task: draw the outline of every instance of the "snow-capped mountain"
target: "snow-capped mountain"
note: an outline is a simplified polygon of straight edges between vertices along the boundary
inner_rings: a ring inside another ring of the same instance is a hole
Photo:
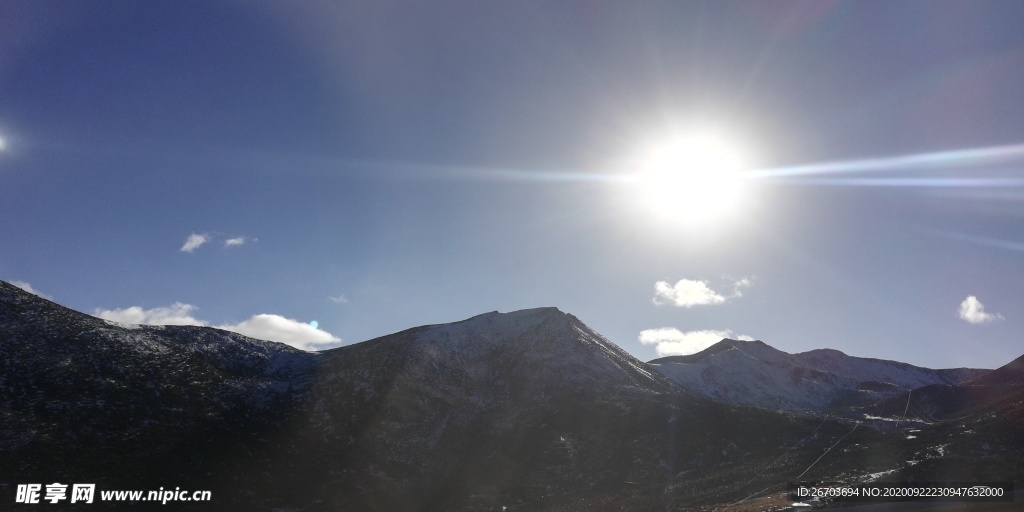
[[[822,410],[827,408],[881,400],[908,390],[935,384],[958,384],[985,374],[991,370],[961,369],[932,370],[894,361],[854,357],[832,349],[822,349],[796,354],[790,354],[776,349],[760,341],[742,341],[726,339],[696,354],[685,356],[671,356],[653,360],[648,363],[690,392],[718,401],[775,409],[794,410]]]
[[[886,429],[890,423],[771,411],[715,402],[692,395],[569,315],[554,308],[483,314],[457,323],[425,326],[316,354],[207,327],[159,327],[116,324],[78,313],[0,281],[0,499],[12,504],[17,483],[96,483],[99,489],[211,489],[213,503],[175,503],[175,510],[286,510],[311,512],[341,510],[688,510],[740,500],[796,479],[855,479],[876,471],[898,476],[916,467],[907,462],[940,446],[946,466],[931,466],[931,475],[984,462],[1003,480],[1024,481],[1015,462],[1024,451],[1010,422],[983,417],[963,420],[963,430],[981,431],[957,445],[947,427],[915,422],[915,440]],[[749,350],[765,361],[777,356],[766,346]],[[93,508],[106,511],[115,503],[96,503]]]

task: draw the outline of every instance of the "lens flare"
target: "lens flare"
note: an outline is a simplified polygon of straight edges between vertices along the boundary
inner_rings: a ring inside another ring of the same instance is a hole
[[[640,186],[640,199],[649,205],[657,215],[676,221],[704,224],[714,221],[734,212],[740,203],[743,190],[743,159],[735,146],[718,137],[701,134],[676,135],[651,146],[639,160],[635,168],[637,182]]]
[[[785,181],[786,178],[800,178],[806,176],[819,176],[850,173],[861,173],[891,171],[905,171],[920,172],[941,169],[953,169],[988,166],[1017,161],[1024,159],[1024,144],[1010,145],[916,154],[889,157],[828,162],[758,170],[748,173],[751,178]],[[988,186],[1015,185],[1021,180],[999,183],[997,179],[973,177],[977,181],[974,186]],[[872,186],[883,185],[885,181],[865,181],[858,183],[859,178],[851,178],[846,181],[839,181],[832,184],[848,185],[861,184]],[[929,186],[927,177],[915,184],[919,186]],[[897,186],[906,186],[914,183],[910,181],[892,183]],[[959,185],[966,186],[973,186],[969,180]],[[810,184],[830,184],[824,180],[817,183]],[[938,186],[943,186],[942,181],[937,181]],[[944,185],[957,184],[949,182]]]

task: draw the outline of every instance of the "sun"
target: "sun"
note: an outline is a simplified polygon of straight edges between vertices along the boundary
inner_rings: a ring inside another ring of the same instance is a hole
[[[651,145],[638,158],[635,169],[635,178],[640,190],[640,200],[652,209],[658,215],[678,222],[705,225],[733,215],[741,204],[744,188],[742,172],[745,166],[744,159],[737,147],[716,136],[708,134],[675,135]]]

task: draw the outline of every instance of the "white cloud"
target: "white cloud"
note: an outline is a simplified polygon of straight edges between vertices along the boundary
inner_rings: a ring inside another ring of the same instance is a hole
[[[240,246],[246,244],[250,242],[257,242],[258,238],[249,237],[245,236],[239,236],[237,237],[229,238],[224,241],[224,247],[233,247]]]
[[[343,341],[327,332],[311,326],[310,324],[272,314],[257,314],[238,324],[216,326],[219,328],[239,333],[254,338],[284,343],[303,350],[317,350],[327,345],[339,343]]]
[[[676,306],[688,308],[698,305],[709,305],[720,304],[730,299],[742,297],[741,288],[751,286],[752,280],[744,278],[734,282],[732,295],[726,296],[710,289],[708,281],[699,280],[681,279],[673,285],[666,281],[658,281],[655,285],[655,296],[651,301],[656,305],[672,304]]]
[[[672,304],[687,308],[697,305],[719,304],[727,301],[725,297],[711,289],[706,281],[683,279],[672,285],[665,281],[658,281],[655,285],[655,296],[652,301],[657,305]]]
[[[206,234],[200,234],[192,233],[187,239],[180,249],[181,252],[191,253],[210,240],[210,236]]]
[[[102,319],[131,324],[158,325],[184,325],[207,326],[207,322],[198,319],[192,316],[192,312],[196,310],[195,306],[175,301],[171,306],[146,309],[136,306],[121,309],[103,310],[98,308],[94,311],[94,315]]]
[[[989,323],[996,320],[1003,320],[1002,315],[985,312],[983,304],[974,296],[969,296],[960,303],[959,313],[959,317],[971,324],[980,324]]]
[[[748,278],[742,278],[734,283],[734,288],[733,297],[742,297],[741,288],[752,286],[753,282]]]
[[[44,294],[33,288],[31,284],[27,282],[21,281],[12,281],[9,283],[27,292],[35,295],[45,299],[52,300],[51,296]]]
[[[328,299],[335,303],[340,304],[347,304],[349,303],[349,299],[343,294],[336,296],[329,296]]]
[[[342,343],[341,339],[325,331],[313,327],[309,324],[272,314],[257,314],[238,324],[217,325],[217,328],[234,332],[257,339],[279,342],[304,350],[317,350],[331,344]],[[97,308],[93,314],[102,319],[128,324],[157,325],[182,325],[209,326],[208,322],[195,318],[192,314],[197,308],[193,305],[177,302],[170,306],[146,309],[136,306],[120,309],[104,310]]]
[[[641,331],[638,338],[641,343],[647,345],[656,345],[657,354],[661,357],[673,355],[684,355],[693,354],[705,349],[726,338],[745,340],[753,340],[751,336],[737,335],[730,330],[703,330],[683,332],[675,328],[666,327]]]

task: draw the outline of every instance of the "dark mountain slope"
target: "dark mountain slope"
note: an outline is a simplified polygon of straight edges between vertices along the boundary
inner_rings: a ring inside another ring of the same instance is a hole
[[[967,384],[990,385],[1015,385],[1024,384],[1024,354],[1009,363],[989,373],[970,380]]]
[[[931,385],[905,392],[883,401],[858,408],[868,414],[890,417],[900,416],[923,422],[954,422],[979,416],[1005,414],[1011,415],[1024,412],[1024,355],[1007,364],[980,377],[959,385]]]
[[[210,328],[167,326],[123,326],[74,312],[0,281],[0,426],[0,449],[5,455],[0,463],[0,481],[48,481],[69,481],[137,487],[143,484],[161,482],[170,475],[182,485],[194,482],[196,470],[205,475],[211,454],[235,445],[238,449],[262,430],[275,427],[277,413],[288,408],[293,396],[310,383],[311,370],[319,356],[281,345]]]
[[[325,446],[325,464],[348,457],[355,467],[373,467],[373,474],[358,470],[328,482],[320,491],[327,502],[363,507],[367,503],[384,503],[397,511],[427,504],[438,509],[483,510],[504,506],[537,509],[571,503],[584,497],[601,500],[652,500],[660,508],[683,499],[705,497],[711,492],[735,494],[734,474],[763,469],[765,458],[778,456],[779,447],[807,435],[820,422],[753,411],[742,412],[677,393],[669,381],[586,327],[574,317],[549,308],[503,314],[491,313],[453,324],[418,328],[329,352],[311,398],[325,405],[313,407],[312,424],[336,424],[354,405],[338,396],[356,396],[362,416],[375,418],[370,423],[339,428]]]
[[[1012,362],[979,378],[957,385],[934,384],[905,392],[877,403],[851,408],[849,412],[879,423],[882,430],[904,439],[905,445],[918,447],[911,458],[916,464],[886,476],[893,479],[915,479],[919,481],[954,481],[959,480],[1024,481],[1024,466],[1020,462],[1024,456],[1024,382],[1019,373],[1021,357]]]

